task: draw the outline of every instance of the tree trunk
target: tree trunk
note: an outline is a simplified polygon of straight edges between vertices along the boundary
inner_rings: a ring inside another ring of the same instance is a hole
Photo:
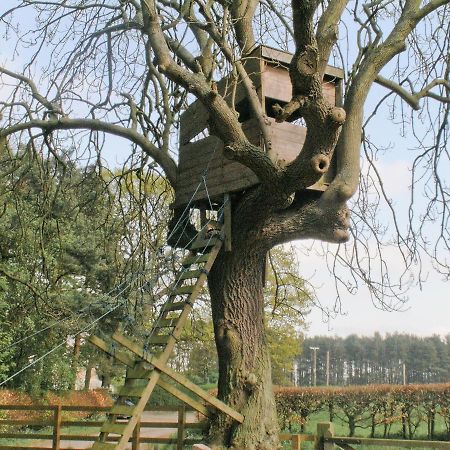
[[[349,435],[349,437],[353,437],[355,434],[356,425],[355,416],[350,416],[352,415],[348,416]]]
[[[84,383],[84,389],[89,391],[91,382],[92,376],[92,371],[94,367],[93,361],[89,360],[88,364],[87,364]]]
[[[401,411],[402,413],[401,419],[402,421],[402,438],[405,439],[407,438],[407,412],[406,408],[402,407]]]
[[[222,251],[215,264],[208,278],[210,292],[216,344],[218,352],[219,366],[218,394],[219,398],[244,415],[246,420],[240,425],[234,422],[227,416],[220,414],[213,420],[210,429],[211,444],[225,445],[229,448],[252,450],[278,449],[278,428],[275,403],[272,387],[270,360],[264,330],[263,276],[265,268],[266,249],[241,237],[241,241],[234,240],[232,252]],[[233,237],[238,237],[240,233],[234,233]]]
[[[79,332],[75,337],[72,357],[72,361],[73,379],[72,389],[75,390],[76,388],[78,371],[79,367],[79,362],[81,347],[81,335]]]

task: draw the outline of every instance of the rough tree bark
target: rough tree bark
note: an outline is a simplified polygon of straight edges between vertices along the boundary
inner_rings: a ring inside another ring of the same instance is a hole
[[[259,243],[254,241],[243,242],[239,237],[235,243],[235,250],[228,253],[222,252],[209,277],[209,283],[215,335],[219,361],[219,396],[234,408],[240,411],[246,418],[242,426],[237,427],[224,415],[218,416],[212,424],[210,432],[211,443],[226,445],[232,448],[253,449],[269,449],[276,448],[278,427],[276,418],[274,397],[272,392],[270,360],[265,339],[264,326],[264,307],[262,274],[264,269],[266,249]]]
[[[278,427],[272,385],[270,361],[267,348],[264,327],[263,278],[265,269],[266,252],[275,245],[290,240],[293,232],[304,237],[320,235],[326,240],[343,241],[347,240],[348,213],[331,207],[326,215],[323,210],[316,210],[315,203],[319,194],[306,191],[299,191],[289,207],[282,211],[275,211],[269,206],[271,202],[260,186],[251,195],[238,201],[233,210],[232,229],[233,243],[232,252],[221,251],[208,278],[219,366],[218,396],[243,414],[246,420],[239,426],[224,415],[218,415],[212,423],[210,431],[211,443],[225,445],[236,449],[265,450],[278,448]],[[306,212],[303,216],[298,211]]]

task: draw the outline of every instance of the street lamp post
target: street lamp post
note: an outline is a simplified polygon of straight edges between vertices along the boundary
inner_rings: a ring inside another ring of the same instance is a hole
[[[326,355],[326,386],[329,386],[330,378],[330,352],[331,351],[327,350]]]

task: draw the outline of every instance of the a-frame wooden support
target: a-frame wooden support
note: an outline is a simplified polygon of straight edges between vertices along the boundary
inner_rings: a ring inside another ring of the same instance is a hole
[[[225,236],[225,227],[221,225],[220,229],[208,234],[201,233],[190,247],[193,252],[182,261],[182,270],[177,274],[175,283],[170,287],[167,301],[163,305],[150,333],[144,345],[136,344],[117,330],[112,337],[112,341],[107,342],[96,336],[91,336],[90,342],[128,367],[125,385],[120,389],[118,397],[100,431],[99,441],[93,444],[92,449],[101,450],[107,449],[121,450],[125,449],[156,385],[162,388],[206,416],[210,415],[209,408],[216,408],[241,423],[245,417],[222,402],[167,366],[168,360],[188,318],[195,300],[200,293],[209,272],[222,246]],[[186,389],[197,398],[192,397],[165,380],[160,378],[162,374]],[[118,442],[112,443],[107,442],[109,434],[118,435]],[[135,399],[132,407],[124,403],[129,398]],[[128,416],[129,420],[117,422],[119,417]],[[198,249],[203,253],[194,253]]]

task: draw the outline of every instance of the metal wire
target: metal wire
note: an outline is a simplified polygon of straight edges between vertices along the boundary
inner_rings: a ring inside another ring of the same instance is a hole
[[[9,381],[13,379],[26,370],[41,361],[46,357],[53,353],[58,349],[67,344],[67,340],[68,336],[64,340],[41,356],[24,367],[9,377],[7,379],[0,383],[0,387],[4,385]],[[119,308],[123,304],[119,303],[119,304],[109,310],[93,321],[88,325],[77,331],[74,335],[75,336],[82,333],[86,332],[92,329],[96,323],[97,323],[109,314]]]
[[[184,216],[186,212],[188,212],[193,201],[203,183],[211,209],[213,208],[212,203],[207,186],[206,180],[210,164],[217,150],[217,146],[209,158],[205,170],[201,175],[201,179],[185,207],[177,222],[169,234],[167,240],[173,235]],[[75,313],[70,317],[56,321],[52,324],[45,327],[0,349],[3,352],[27,340],[71,319],[76,315],[82,314],[85,309],[90,309],[94,305],[90,304]],[[68,334],[64,341],[53,348],[37,359],[33,361],[0,383],[0,387],[4,385],[9,381],[13,379],[26,370],[42,360],[67,343]],[[93,321],[87,326],[75,333],[75,335],[88,331],[93,328],[95,324],[124,304],[125,301],[115,306]],[[129,281],[123,289],[112,298],[117,298],[117,297],[140,278],[145,273],[141,273],[139,276]],[[158,324],[162,317],[162,313],[160,313],[153,328],[148,339],[153,335]],[[179,277],[173,285],[172,291],[171,295],[180,281],[184,271],[180,271]],[[194,236],[183,248],[183,251],[187,249],[198,236]],[[210,236],[201,253],[206,250],[213,236]],[[188,222],[187,220],[177,241],[177,244],[185,230]],[[211,218],[200,230],[197,234],[203,231],[211,221]],[[218,212],[223,211],[226,202],[224,202]],[[110,294],[118,288],[114,287],[106,296]],[[126,282],[126,280],[117,286],[120,287]],[[159,251],[163,246],[162,245],[155,251]]]

